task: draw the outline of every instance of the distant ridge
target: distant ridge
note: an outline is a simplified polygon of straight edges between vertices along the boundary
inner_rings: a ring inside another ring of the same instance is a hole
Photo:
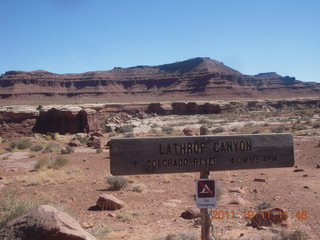
[[[60,101],[101,101],[148,100],[146,101],[173,99],[196,99],[200,98],[213,99],[248,99],[280,97],[295,97],[320,96],[320,83],[308,83],[296,80],[294,77],[282,76],[274,72],[262,73],[255,75],[245,75],[225,65],[221,62],[207,58],[198,57],[183,61],[155,66],[140,66],[125,68],[118,67],[107,71],[95,71],[76,74],[57,74],[48,72],[44,70],[38,70],[29,72],[21,71],[8,71],[0,76],[0,96],[2,102],[19,101],[33,102]]]

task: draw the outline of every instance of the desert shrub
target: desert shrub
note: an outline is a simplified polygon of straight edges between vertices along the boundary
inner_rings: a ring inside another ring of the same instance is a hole
[[[15,193],[8,193],[3,195],[0,200],[0,210],[2,213],[0,216],[0,229],[4,227],[7,223],[8,222],[15,218],[20,216],[26,212],[30,209],[39,205],[40,205],[40,202],[35,201],[28,199],[29,200],[23,199],[18,199]]]
[[[253,123],[251,122],[247,123],[243,126],[246,127],[252,127],[253,125]]]
[[[28,139],[23,139],[21,140],[17,140],[10,143],[9,148],[10,148],[12,149],[17,148],[21,150],[25,149],[30,148],[32,144],[30,140]]]
[[[273,128],[271,128],[271,132],[276,133],[283,133],[285,131],[290,130],[288,128],[282,125],[278,126]]]
[[[156,128],[161,127],[157,124],[153,124],[152,123],[151,128]]]
[[[128,132],[130,133],[127,133],[123,136],[126,138],[130,138],[134,137],[134,133],[132,132]]]
[[[272,206],[271,202],[265,201],[261,203],[260,203],[255,206],[255,208],[257,211],[261,211],[272,207]]]
[[[303,231],[299,230],[291,231],[293,232],[283,230],[283,231],[280,232],[278,236],[273,237],[272,240],[308,240],[309,238],[309,236],[305,233]]]
[[[97,148],[96,151],[97,155],[98,154],[102,153],[102,149],[101,148]]]
[[[111,176],[107,177],[107,182],[110,186],[109,189],[112,190],[118,191],[122,189],[127,186],[129,182],[127,178],[120,176]]]
[[[60,145],[54,142],[49,142],[45,147],[43,152],[45,153],[54,152],[54,151],[56,152],[60,151],[61,147],[60,149]]]
[[[0,144],[4,142],[6,141],[1,137],[0,138]]]
[[[70,154],[74,152],[74,150],[72,146],[68,145],[67,144],[66,149],[67,154]]]
[[[31,151],[36,152],[41,151],[43,148],[43,146],[38,144],[33,146],[30,148]]]
[[[136,183],[138,184],[133,184],[132,187],[132,191],[141,193],[142,192],[146,190],[146,185],[142,183]]]
[[[168,235],[164,237],[156,238],[153,240],[197,240],[197,237],[195,233],[193,232],[180,232],[178,233],[174,233],[168,234]]]
[[[106,224],[99,224],[90,229],[89,232],[99,240],[105,240],[109,239],[111,240],[113,238],[108,238],[108,236],[112,231],[112,227],[110,225]]]
[[[120,133],[126,133],[134,131],[133,130],[133,126],[131,125],[124,125],[122,126],[121,126],[116,130]]]
[[[114,132],[112,132],[108,134],[108,137],[112,137],[116,136],[116,133]]]
[[[213,128],[212,133],[221,133],[225,131],[225,129],[221,127],[219,127],[214,129]]]
[[[45,135],[44,137],[47,141],[51,141],[53,139],[51,135]]]
[[[172,127],[162,127],[162,133],[167,134],[172,134],[174,130],[174,128]]]
[[[126,213],[120,213],[116,216],[118,217],[116,218],[122,222],[130,222],[133,218],[134,217],[130,214]]]
[[[252,134],[259,134],[260,132],[260,130],[256,130],[252,131]]]
[[[233,132],[237,132],[238,129],[235,127],[230,130]]]
[[[212,128],[214,126],[214,122],[208,120],[202,119],[201,118],[198,122],[198,124],[205,125],[209,128]]]
[[[66,165],[68,161],[68,160],[60,156],[54,159],[48,158],[43,158],[38,160],[34,167],[35,167],[36,170],[40,170],[45,168],[52,169],[58,169]]]
[[[39,111],[43,109],[43,106],[41,105],[37,105],[39,106],[35,109]]]
[[[77,135],[76,137],[80,142],[82,144],[87,145],[88,141],[88,137],[86,136],[81,136]]]

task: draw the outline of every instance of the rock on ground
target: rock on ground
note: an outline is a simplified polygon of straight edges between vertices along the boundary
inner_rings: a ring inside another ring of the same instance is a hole
[[[185,219],[192,219],[199,218],[201,216],[200,213],[200,209],[192,207],[193,208],[188,208],[188,209],[181,213],[181,217]]]
[[[117,198],[112,195],[105,194],[101,194],[103,195],[100,195],[97,201],[96,205],[102,210],[114,210],[122,208],[125,206],[125,203],[121,200]]]
[[[8,222],[4,228],[0,230],[0,239],[11,240],[80,240],[95,240],[96,238],[91,235],[84,230],[80,225],[80,224],[67,214],[63,212],[59,211],[55,208],[51,206],[47,205],[42,205],[32,209],[28,212]]]

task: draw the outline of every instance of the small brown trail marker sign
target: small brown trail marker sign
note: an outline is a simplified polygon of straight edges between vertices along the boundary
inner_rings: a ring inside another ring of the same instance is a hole
[[[127,175],[150,174],[189,172],[203,172],[228,170],[290,167],[294,165],[294,159],[293,138],[291,134],[258,134],[256,135],[204,136],[168,137],[146,138],[115,138],[110,141],[110,170],[113,175]]]

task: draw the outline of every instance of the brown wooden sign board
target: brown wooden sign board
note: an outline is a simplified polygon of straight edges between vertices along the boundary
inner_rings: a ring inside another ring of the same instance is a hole
[[[110,141],[110,170],[112,175],[126,175],[149,174],[193,172],[250,169],[269,168],[290,167],[294,165],[294,159],[293,138],[291,134],[258,134],[254,135],[204,136],[168,137],[144,138],[115,138]]]

